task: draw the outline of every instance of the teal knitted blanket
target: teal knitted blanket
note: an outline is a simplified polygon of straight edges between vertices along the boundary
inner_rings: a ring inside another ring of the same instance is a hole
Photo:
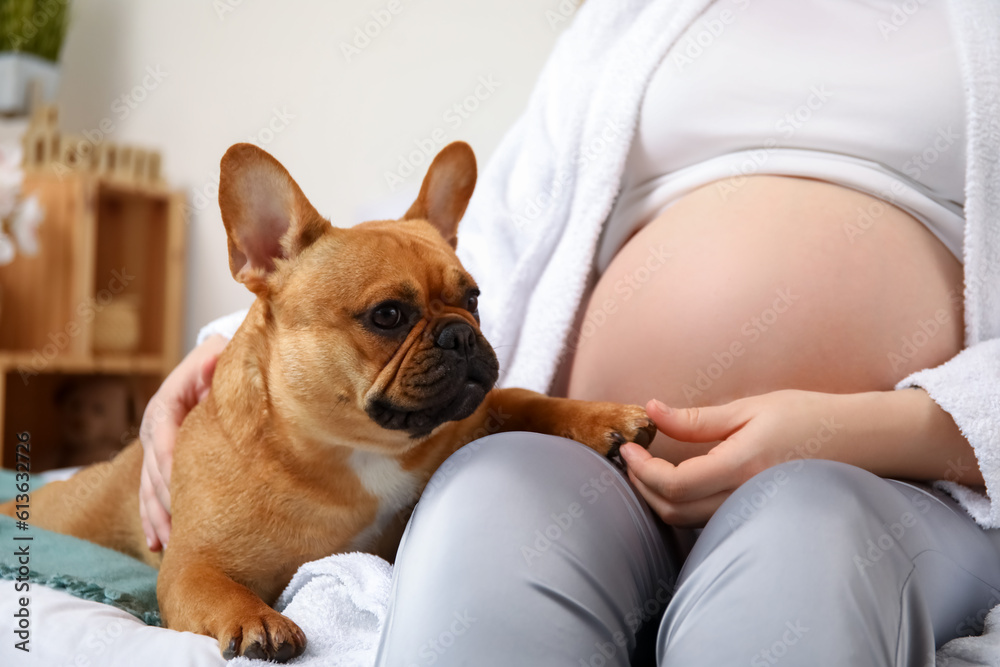
[[[65,591],[77,597],[112,605],[134,615],[148,625],[161,626],[156,594],[157,570],[129,556],[87,541],[41,529],[31,525],[30,515],[25,529],[13,518],[0,515],[0,578],[26,582],[29,589],[16,594],[30,594],[31,585],[40,584]],[[15,472],[0,469],[0,503],[12,498],[15,494]],[[31,475],[31,492],[41,487],[37,476]]]

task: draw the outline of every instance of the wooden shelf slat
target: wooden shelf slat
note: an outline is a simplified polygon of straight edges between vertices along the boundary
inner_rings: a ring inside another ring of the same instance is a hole
[[[163,374],[168,367],[163,358],[158,355],[96,355],[90,358],[85,357],[61,356],[46,361],[44,367],[40,367],[37,356],[30,352],[0,352],[0,371],[7,372],[23,367],[41,373],[55,373],[59,372],[78,373],[138,373]]]

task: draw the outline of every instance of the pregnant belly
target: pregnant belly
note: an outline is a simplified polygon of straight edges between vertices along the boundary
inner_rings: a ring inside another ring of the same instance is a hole
[[[810,179],[758,175],[728,189],[712,183],[685,196],[629,240],[594,286],[577,323],[578,334],[554,390],[574,398],[641,403],[656,398],[677,406],[713,405],[786,387],[840,393],[893,389],[894,383],[916,370],[940,364],[961,351],[963,338],[961,264],[921,223],[904,212],[857,191]],[[871,215],[859,222],[859,210]]]

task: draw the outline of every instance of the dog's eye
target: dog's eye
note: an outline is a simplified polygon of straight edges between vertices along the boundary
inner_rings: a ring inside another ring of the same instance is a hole
[[[478,309],[478,296],[474,294],[468,297],[466,308],[469,312],[475,313]]]
[[[383,329],[392,329],[399,325],[402,319],[402,314],[400,310],[397,306],[387,304],[379,307],[374,310],[371,318],[374,325]]]

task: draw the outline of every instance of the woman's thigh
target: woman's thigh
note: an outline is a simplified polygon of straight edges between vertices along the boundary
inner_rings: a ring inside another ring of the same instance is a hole
[[[934,366],[954,356],[963,346],[962,265],[919,221],[888,205],[862,235],[848,233],[859,214],[878,200],[855,191],[811,179],[761,176],[747,179],[734,193],[713,183],[686,196],[637,233],[621,250],[596,284],[580,321],[565,391],[572,398],[642,403],[654,397],[679,406],[720,404],[740,397],[788,388],[842,393],[891,389],[896,382],[917,369]],[[667,444],[661,433],[657,447]]]
[[[669,530],[655,519],[624,477],[609,461],[576,442],[530,432],[493,435],[465,446],[445,462],[433,476],[414,511],[397,554],[389,612],[380,643],[378,665],[583,665],[626,666],[638,643],[638,631],[645,622],[655,632],[655,620],[664,612],[684,556],[693,541],[690,532]]]
[[[1000,531],[981,529],[951,498],[919,486],[880,478],[858,468],[837,462],[809,460],[789,462],[762,472],[740,487],[719,509],[701,534],[681,572],[678,588],[661,626],[657,650],[661,665],[787,665],[880,667],[933,664],[934,649],[953,638],[979,633],[985,613],[1000,601]]]

